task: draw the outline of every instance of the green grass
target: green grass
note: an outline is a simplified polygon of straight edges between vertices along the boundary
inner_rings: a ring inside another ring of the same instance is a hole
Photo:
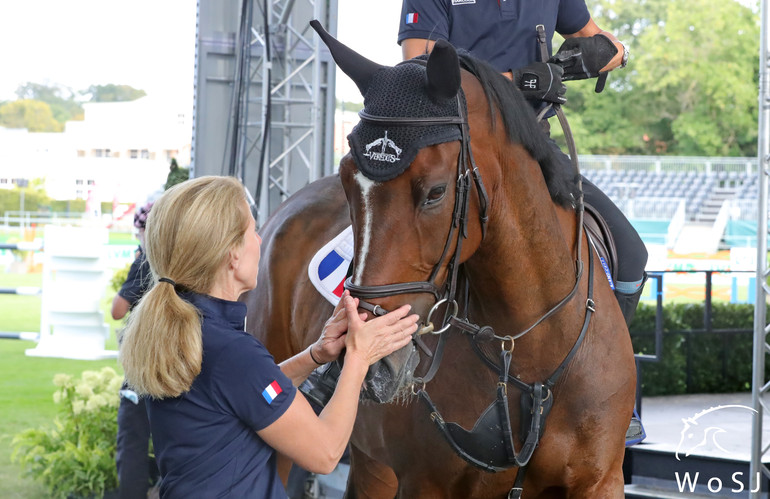
[[[11,462],[11,442],[14,435],[26,429],[51,425],[59,407],[53,403],[54,386],[52,380],[56,373],[67,373],[78,377],[84,370],[98,370],[105,366],[113,367],[117,372],[123,373],[116,359],[93,361],[32,357],[25,356],[25,350],[35,348],[36,342],[0,339],[0,419],[3,423],[0,429],[0,497],[6,499],[45,498],[47,494],[44,488],[29,478],[22,477],[20,467]],[[0,331],[38,331],[40,322],[40,297],[4,295],[0,305]],[[0,287],[40,286],[41,274],[11,274],[0,271]],[[105,323],[109,324],[112,332],[106,343],[106,349],[117,349],[114,330],[122,324],[111,319],[109,311],[114,291],[107,289],[102,304]]]
[[[139,241],[134,236],[132,233],[114,232],[111,231],[109,234],[109,244],[134,245],[138,245]]]
[[[0,331],[7,332],[38,332],[40,328],[40,318],[41,296],[2,295],[0,302]],[[13,288],[24,286],[40,287],[42,279],[41,274],[20,274],[0,273],[0,288]]]
[[[108,235],[108,244],[129,245],[137,245],[140,244],[132,232],[122,232],[110,231]],[[23,235],[18,228],[13,228],[9,229],[0,229],[0,242],[10,241],[18,241],[22,239]],[[42,237],[44,233],[44,230],[39,230],[35,232],[35,237]]]

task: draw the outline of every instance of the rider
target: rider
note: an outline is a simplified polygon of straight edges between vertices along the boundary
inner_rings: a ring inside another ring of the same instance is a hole
[[[614,35],[599,28],[590,16],[584,0],[543,0],[534,8],[527,7],[518,0],[504,0],[499,2],[442,0],[403,0],[401,20],[398,38],[405,61],[430,51],[436,39],[446,39],[457,48],[468,50],[474,56],[488,62],[516,85],[537,111],[551,103],[559,105],[566,102],[564,81],[596,77],[613,69],[626,67],[628,50]],[[605,219],[613,236],[617,252],[618,267],[616,271],[615,293],[627,324],[631,322],[643,288],[647,258],[646,248],[631,224],[610,199],[594,185],[582,178],[585,202],[594,207]],[[566,40],[554,57],[540,62],[536,25],[544,25],[549,56],[554,33],[559,32]],[[565,168],[573,168],[568,157],[561,153]],[[544,118],[541,126],[548,135],[551,127]],[[558,150],[558,145],[550,138],[550,145]],[[554,116],[551,110],[545,117]]]
[[[405,60],[430,52],[436,39],[445,39],[458,48],[468,50],[471,54],[488,62],[516,85],[537,111],[551,103],[560,105],[566,102],[564,81],[596,77],[617,68],[624,68],[628,59],[628,50],[614,35],[599,28],[590,16],[584,0],[543,0],[536,9],[520,5],[520,0],[479,1],[471,0],[403,0],[398,40]],[[627,324],[632,321],[646,278],[647,251],[637,232],[623,214],[607,196],[583,177],[582,184],[586,203],[594,207],[604,217],[613,236],[618,257],[615,286],[615,294]],[[335,384],[334,369],[324,366],[312,374],[300,390],[322,405]],[[548,54],[550,54],[553,34],[558,31],[566,40],[556,55],[540,62],[536,25],[544,25]],[[644,431],[638,419],[633,417],[626,436],[627,446],[644,439]],[[561,153],[565,168],[573,168],[569,158],[561,152],[557,144],[549,137],[550,145]],[[551,109],[541,123],[544,133],[551,134],[547,119],[555,114]],[[597,85],[597,92],[603,86],[605,74]]]

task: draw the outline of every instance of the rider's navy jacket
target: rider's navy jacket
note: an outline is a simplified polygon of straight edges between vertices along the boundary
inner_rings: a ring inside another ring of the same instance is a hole
[[[194,381],[190,390],[178,397],[159,400],[147,398],[147,406],[155,452],[162,478],[160,494],[165,498],[286,498],[286,493],[277,472],[274,450],[255,433],[270,425],[286,411],[295,397],[296,389],[275,363],[273,358],[259,341],[244,331],[246,304],[185,292],[182,297],[198,309],[202,317],[203,360],[200,373]]]
[[[399,45],[406,38],[417,38],[434,40],[445,39],[455,46],[469,51],[474,57],[486,61],[501,72],[517,69],[540,60],[535,27],[540,23],[546,28],[549,56],[552,52],[551,40],[555,31],[561,34],[572,34],[583,28],[591,19],[584,0],[403,0],[398,41]]]

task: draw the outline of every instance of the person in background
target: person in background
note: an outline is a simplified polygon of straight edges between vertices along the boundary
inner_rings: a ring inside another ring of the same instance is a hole
[[[120,391],[120,402],[117,415],[118,423],[116,464],[118,474],[120,499],[145,499],[152,484],[158,477],[157,463],[149,455],[150,429],[144,399],[138,397],[125,383]],[[131,311],[147,290],[151,282],[150,268],[143,251],[145,229],[147,217],[152,207],[152,203],[148,203],[136,211],[134,218],[134,225],[140,244],[135,253],[135,258],[130,267],[126,280],[112,301],[111,315],[114,320],[122,319]]]
[[[358,302],[346,292],[314,344],[278,365],[260,342],[245,331],[246,304],[236,301],[241,294],[256,287],[261,244],[242,184],[232,177],[199,177],[172,187],[155,203],[146,225],[145,248],[154,283],[129,317],[120,348],[120,358],[129,386],[146,400],[154,448],[161,473],[160,496],[166,498],[213,497],[254,498],[283,498],[287,496],[277,472],[276,450],[311,472],[331,473],[346,448],[356,416],[360,389],[370,364],[409,344],[419,318],[405,306],[367,322],[357,310]],[[318,416],[303,396],[296,396],[296,388],[317,365],[335,360],[345,347],[345,359],[335,392]]]

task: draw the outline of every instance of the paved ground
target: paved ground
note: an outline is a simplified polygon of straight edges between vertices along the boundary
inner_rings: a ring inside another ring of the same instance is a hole
[[[653,397],[645,397],[642,401],[642,420],[648,436],[642,445],[648,447],[677,452],[683,457],[687,453],[750,460],[753,410],[750,392],[735,394],[705,394]],[[763,442],[766,447],[770,442],[770,415],[766,413],[763,422]],[[691,419],[686,429],[684,419]],[[770,404],[770,399],[765,399],[765,405]]]

